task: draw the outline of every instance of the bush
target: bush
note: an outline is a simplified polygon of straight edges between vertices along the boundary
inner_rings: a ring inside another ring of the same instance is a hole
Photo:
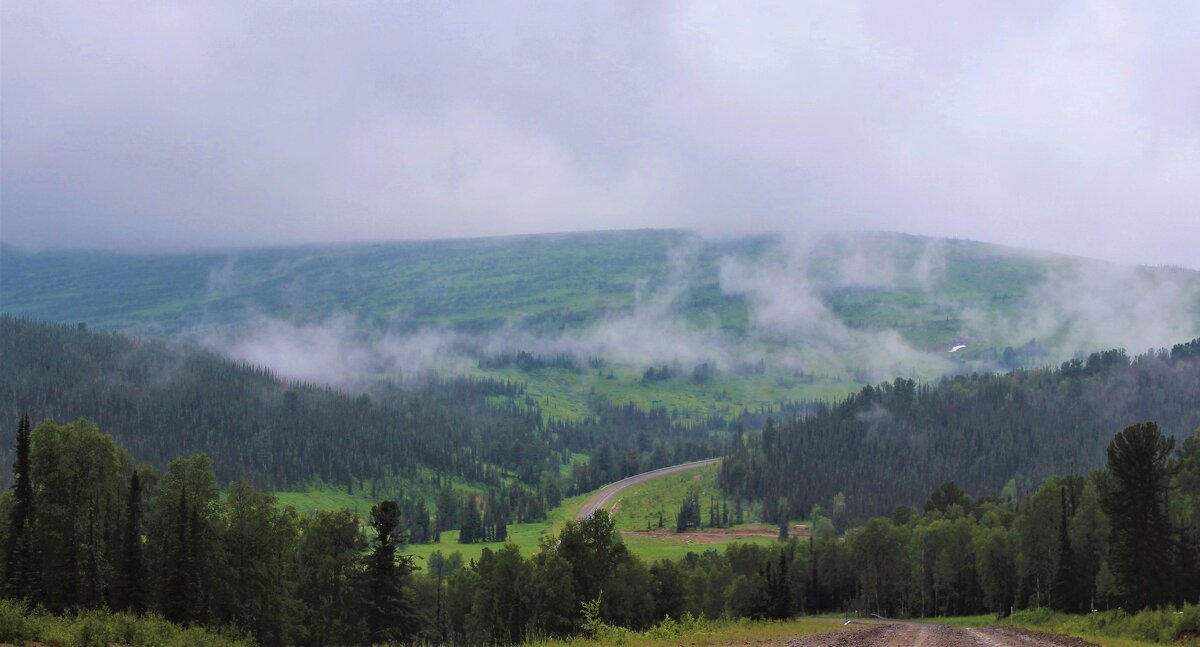
[[[133,647],[252,647],[253,641],[231,633],[197,628],[182,628],[152,614],[140,617],[128,614],[99,611],[84,612],[74,616],[56,616],[40,609],[28,610],[23,603],[10,600],[0,600],[0,643],[22,644],[33,640],[55,647],[93,646],[104,647],[113,644],[129,645]]]

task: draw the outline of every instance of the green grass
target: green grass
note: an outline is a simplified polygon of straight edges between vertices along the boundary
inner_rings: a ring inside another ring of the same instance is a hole
[[[703,517],[707,518],[709,497],[722,497],[717,484],[717,465],[712,465],[655,478],[627,489],[610,502],[617,528],[623,532],[623,540],[631,552],[648,561],[682,558],[690,552],[702,552],[708,549],[723,550],[726,544],[732,541],[744,541],[758,543],[772,543],[777,539],[766,537],[746,537],[711,543],[694,543],[688,533],[653,536],[635,532],[658,528],[659,513],[662,512],[664,529],[674,529],[674,519],[685,496],[693,489],[699,493]],[[742,514],[747,522],[758,521],[760,512],[759,507],[747,504]]]
[[[288,491],[274,492],[281,506],[290,506],[302,514],[318,511],[348,509],[353,510],[361,517],[365,517],[376,502],[373,498],[361,493],[349,493],[344,490],[325,486],[313,486],[303,491]]]
[[[717,482],[718,465],[707,465],[702,467],[666,475],[632,486],[611,500],[610,507],[618,529],[624,531],[637,531],[658,527],[659,515],[661,511],[665,528],[674,528],[674,519],[685,496],[693,489],[699,492],[702,510],[707,516],[707,506],[710,497],[722,497]],[[746,519],[753,520],[747,508]]]
[[[218,631],[196,627],[184,628],[166,621],[153,614],[141,616],[103,611],[88,611],[70,616],[56,616],[42,610],[27,610],[22,603],[10,600],[0,600],[0,644],[23,644],[31,642],[52,647],[107,647],[111,645],[135,645],[139,647],[250,647],[254,644],[252,640],[236,636],[227,631]]]
[[[702,553],[707,550],[715,550],[721,552],[731,543],[738,542],[764,544],[772,544],[778,541],[774,538],[757,536],[749,537],[743,537],[722,542],[702,543],[691,543],[685,534],[677,537],[671,536],[666,538],[642,536],[627,532],[623,537],[624,542],[631,552],[649,563],[661,559],[668,559],[675,560],[680,559],[691,553]]]
[[[590,493],[568,498],[547,514],[547,520],[540,522],[508,525],[508,543],[513,543],[520,548],[522,555],[529,556],[537,550],[543,537],[559,532],[565,523],[575,517],[591,495]],[[495,550],[501,547],[500,543],[476,544],[461,544],[457,542],[458,531],[443,532],[440,543],[422,544],[411,544],[403,551],[417,560],[420,567],[432,552],[439,551],[445,555],[460,552],[465,560],[478,559],[485,547]]]
[[[594,637],[578,637],[566,640],[534,641],[526,644],[532,647],[553,647],[568,645],[754,645],[786,640],[800,636],[837,631],[855,631],[864,625],[845,627],[839,618],[808,618],[784,621],[712,620],[686,618],[679,622],[668,620],[644,632],[636,632],[610,627],[599,627]]]
[[[698,486],[706,502],[709,494],[720,495],[716,485],[716,466],[707,466],[693,471],[669,475],[651,480],[629,489],[617,501],[623,506],[616,514],[617,528],[624,531],[645,529],[645,520],[653,518],[656,526],[659,505],[666,506],[669,527],[673,522],[673,516],[689,487]],[[364,492],[347,493],[344,489],[315,484],[304,491],[276,492],[280,504],[293,506],[300,513],[322,510],[353,509],[364,519],[375,501]],[[532,555],[538,549],[544,537],[558,533],[567,520],[573,520],[595,491],[565,499],[559,506],[549,511],[546,521],[508,525],[508,542],[518,546],[524,556]],[[665,558],[676,559],[712,548],[721,551],[727,542],[709,543],[691,543],[686,535],[663,537],[651,537],[625,531],[623,538],[631,552],[648,561]],[[414,557],[421,566],[434,550],[446,555],[458,552],[467,560],[479,558],[484,548],[498,549],[502,544],[459,544],[457,531],[443,532],[440,543],[407,545],[404,552]],[[747,521],[757,519],[757,508],[747,505],[745,513]],[[774,542],[774,538],[750,537],[736,540],[763,543]]]
[[[711,416],[727,417],[783,402],[806,401],[834,401],[858,390],[862,385],[849,380],[848,376],[832,376],[821,381],[810,381],[782,371],[770,370],[764,374],[740,375],[720,375],[703,383],[695,383],[687,376],[647,383],[641,380],[644,367],[611,363],[603,369],[578,372],[557,368],[544,368],[527,371],[511,368],[492,370],[472,369],[471,374],[525,383],[527,395],[537,402],[547,418],[576,420],[589,412],[587,404],[592,398],[602,398],[616,404],[633,403],[643,409],[664,408],[676,413],[682,422],[696,422]]]

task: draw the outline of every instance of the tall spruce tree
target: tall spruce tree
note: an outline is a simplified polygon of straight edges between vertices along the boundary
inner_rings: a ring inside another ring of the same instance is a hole
[[[169,620],[185,625],[196,619],[196,593],[198,576],[193,541],[196,535],[193,526],[193,520],[185,489],[181,489],[174,525],[175,540],[171,548],[162,603],[163,615]]]
[[[1167,497],[1174,466],[1171,459],[1175,439],[1163,435],[1154,421],[1128,427],[1116,435],[1107,448],[1107,474],[1100,492],[1101,505],[1110,518],[1113,536],[1110,553],[1110,564],[1116,580],[1117,592],[1129,612],[1164,603],[1170,597],[1173,565],[1172,528],[1167,512]]]
[[[1060,490],[1061,508],[1058,532],[1059,548],[1058,562],[1051,590],[1051,606],[1056,610],[1068,612],[1075,612],[1080,605],[1078,592],[1080,587],[1078,582],[1075,553],[1070,541],[1069,530],[1069,514],[1066,490],[1065,484]]]
[[[117,603],[121,609],[139,614],[145,608],[144,579],[142,552],[141,521],[141,483],[136,469],[130,479],[125,515],[125,523],[121,539],[122,543],[122,553],[118,580]]]
[[[23,415],[18,425],[16,459],[13,466],[14,482],[12,486],[13,504],[10,511],[5,559],[4,593],[8,598],[32,600],[37,597],[39,580],[38,561],[33,538],[33,522],[34,508],[31,467],[31,430],[28,415]]]
[[[372,643],[403,642],[415,631],[417,622],[416,612],[405,588],[407,578],[414,568],[410,558],[396,555],[401,539],[397,530],[401,520],[401,513],[397,502],[388,500],[371,507],[370,524],[375,533],[369,554],[366,559],[364,595],[367,625]]]

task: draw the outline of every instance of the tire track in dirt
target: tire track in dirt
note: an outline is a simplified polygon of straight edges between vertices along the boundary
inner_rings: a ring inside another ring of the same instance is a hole
[[[961,628],[944,625],[909,622],[882,622],[863,628],[802,637],[788,642],[788,647],[1098,647],[1093,643],[1076,638],[1047,634],[1009,627]]]

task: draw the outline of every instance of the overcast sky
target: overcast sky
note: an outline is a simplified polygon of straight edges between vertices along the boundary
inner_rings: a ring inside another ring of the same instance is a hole
[[[653,3],[553,2],[52,2],[0,2],[1,238],[10,245],[136,249],[464,236],[638,227],[684,227],[719,232],[829,228],[879,229],[984,240],[1130,262],[1200,266],[1200,3],[1004,2]]]

